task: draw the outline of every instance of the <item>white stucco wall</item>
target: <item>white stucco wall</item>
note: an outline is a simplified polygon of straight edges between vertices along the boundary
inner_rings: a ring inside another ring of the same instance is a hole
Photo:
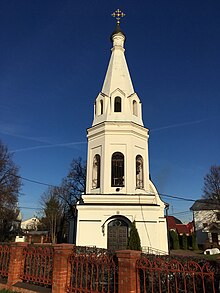
[[[194,218],[195,228],[197,240],[197,243],[203,245],[201,244],[205,244],[206,240],[210,240],[211,243],[211,233],[209,236],[208,233],[203,231],[205,227],[204,223],[208,225],[214,222],[218,222],[216,214],[220,211],[218,210],[201,210],[199,211],[195,211],[193,212]]]
[[[21,229],[26,230],[37,230],[37,226],[39,223],[39,219],[38,219],[35,217],[28,219],[22,222],[21,223]]]
[[[78,229],[77,238],[77,245],[97,246],[98,247],[107,248],[107,227],[109,222],[109,218],[113,216],[124,216],[132,222],[135,220],[136,224],[141,240],[141,245],[144,247],[148,247],[160,250],[166,252],[168,252],[166,228],[166,221],[163,212],[163,207],[155,205],[150,205],[150,203],[156,202],[153,196],[149,196],[149,199],[145,199],[147,195],[139,197],[129,196],[126,195],[122,196],[111,195],[107,196],[102,195],[102,200],[98,201],[99,195],[94,196],[84,195],[85,204],[78,205],[78,221],[77,225]],[[149,205],[146,207],[147,201]],[[126,205],[121,205],[122,202]],[[93,201],[94,205],[91,205]]]
[[[113,152],[119,152],[123,153],[125,160],[125,186],[120,188],[120,194],[150,193],[149,178],[148,145],[148,129],[147,129],[132,122],[107,122],[88,129],[88,149],[87,172],[87,176],[86,193],[88,194],[92,193],[109,194],[115,193],[116,188],[111,186],[111,160]],[[101,155],[101,185],[99,190],[93,190],[92,185],[93,158],[97,154]],[[136,189],[136,156],[141,154],[144,164],[144,189]]]

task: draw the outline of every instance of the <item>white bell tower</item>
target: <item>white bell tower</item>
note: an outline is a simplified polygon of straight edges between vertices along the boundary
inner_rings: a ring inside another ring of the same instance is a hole
[[[77,245],[93,245],[105,248],[125,249],[129,232],[130,223],[135,220],[143,247],[149,247],[167,252],[167,230],[164,215],[165,204],[161,200],[155,187],[149,177],[148,142],[148,129],[144,127],[142,119],[142,106],[139,98],[134,90],[124,53],[125,34],[121,31],[119,20],[125,15],[119,10],[112,14],[117,20],[116,30],[112,34],[111,39],[113,44],[111,56],[102,89],[96,99],[94,107],[94,117],[92,127],[88,129],[88,147],[86,193],[82,195],[83,203],[78,204],[77,237]]]

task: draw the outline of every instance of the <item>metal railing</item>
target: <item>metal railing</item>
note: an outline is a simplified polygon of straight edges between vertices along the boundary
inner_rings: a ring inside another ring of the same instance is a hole
[[[50,246],[29,245],[23,249],[23,259],[21,269],[20,278],[24,281],[22,282],[26,282],[37,285],[51,286],[52,285],[53,263],[53,253],[54,255],[53,247],[51,246]]]
[[[8,272],[10,260],[10,245],[6,243],[0,243],[0,276],[2,277],[6,277],[8,276]]]
[[[75,251],[69,256],[68,261],[68,265],[67,292],[75,292],[79,293],[83,292],[104,293],[118,293],[118,270],[117,259],[114,254],[106,250],[88,247],[75,247]]]
[[[178,261],[173,259],[166,259],[155,257],[151,259],[146,256],[141,256],[136,265],[138,285],[140,289],[140,293],[146,293],[150,292],[161,293],[165,292],[180,293],[213,293],[217,292],[215,289],[214,277],[214,273],[208,263],[204,263],[203,265],[199,265],[198,262],[192,261],[191,260],[183,262]]]
[[[178,257],[149,255],[137,253],[135,258],[129,256],[132,254],[123,252],[123,258],[119,252],[113,252],[108,250],[91,247],[82,247],[61,245],[58,247],[50,245],[13,245],[0,243],[0,276],[9,280],[9,287],[11,280],[17,281],[19,278],[24,282],[40,286],[49,287],[53,287],[53,292],[86,293],[118,293],[120,284],[120,291],[125,285],[126,290],[132,284],[138,290],[131,292],[146,293],[215,293],[219,292],[219,267],[217,262],[207,262],[203,259],[182,258]],[[58,266],[53,272],[53,265],[61,263]],[[20,272],[14,276],[14,268],[16,272],[20,269]],[[128,277],[125,272],[129,272]]]
[[[160,255],[168,255],[168,253],[164,251],[154,248],[146,246],[142,246],[142,252],[147,254]]]

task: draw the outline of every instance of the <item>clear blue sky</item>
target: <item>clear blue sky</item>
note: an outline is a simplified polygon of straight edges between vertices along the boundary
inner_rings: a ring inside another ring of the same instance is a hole
[[[96,0],[83,0],[79,1],[67,0],[1,0],[0,5],[0,136],[3,142],[7,144],[10,151],[14,151],[14,160],[20,167],[20,176],[54,185],[59,185],[63,177],[67,174],[71,160],[80,156],[86,159],[87,146],[86,141],[86,128],[91,126],[93,115],[93,102],[101,89],[110,55],[111,43],[109,37],[115,27],[115,21],[110,14],[119,7],[127,14],[122,23],[122,28],[126,35],[126,57],[135,89],[143,104],[143,115],[145,126],[150,129],[150,166],[151,176],[160,193],[192,199],[197,199],[202,195],[203,178],[212,164],[219,164],[220,140],[220,110],[220,0],[214,0],[147,0],[106,1]],[[24,181],[18,205],[33,209],[21,209],[25,218],[36,214],[41,194],[45,191],[46,187]],[[180,213],[188,210],[192,203],[163,197],[166,202],[170,203],[170,212],[182,219],[189,220],[193,217],[190,213]]]

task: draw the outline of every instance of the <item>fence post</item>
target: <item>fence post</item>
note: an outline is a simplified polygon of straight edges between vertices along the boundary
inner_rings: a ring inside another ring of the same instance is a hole
[[[52,291],[52,293],[65,293],[66,291],[67,276],[68,270],[68,257],[71,253],[73,250],[73,245],[71,244],[55,244],[53,245],[54,249],[54,255],[53,272]]]
[[[7,285],[10,287],[14,284],[20,281],[21,281],[20,277],[22,261],[23,261],[23,250],[28,244],[29,243],[15,242],[10,245],[10,258],[8,274],[8,278]]]
[[[140,291],[138,286],[136,268],[136,263],[137,259],[139,259],[141,252],[139,251],[127,250],[123,250],[121,251],[117,251],[116,254],[118,258],[118,267],[119,265],[118,272],[118,292],[123,293],[139,293]]]

